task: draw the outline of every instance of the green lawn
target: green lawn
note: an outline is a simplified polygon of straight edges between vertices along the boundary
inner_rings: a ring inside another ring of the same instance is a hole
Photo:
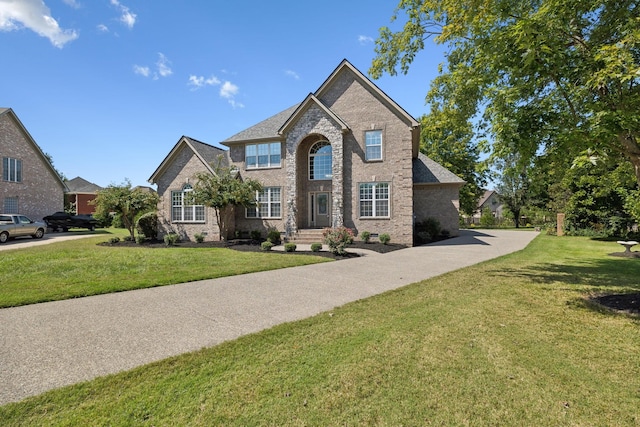
[[[107,242],[114,234],[123,238],[128,232],[114,229],[113,233],[107,233],[92,237],[21,249],[0,252],[0,308],[128,290],[269,270],[326,261],[326,258],[300,255],[289,256],[273,253],[253,253],[214,248],[186,248],[170,247],[164,248],[101,246],[96,243]]]
[[[78,385],[63,388],[21,402],[0,407],[2,425],[111,425],[115,426],[230,425],[311,426],[324,425],[607,426],[636,426],[640,424],[640,321],[636,317],[599,310],[584,299],[592,293],[640,291],[640,260],[608,257],[606,253],[618,251],[617,245],[580,238],[561,238],[540,235],[526,250],[345,306],[302,321],[282,325],[231,342]]]

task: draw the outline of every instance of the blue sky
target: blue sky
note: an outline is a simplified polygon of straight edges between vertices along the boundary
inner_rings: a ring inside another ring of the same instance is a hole
[[[328,0],[317,2],[294,0],[254,1],[183,0],[0,0],[0,57],[2,61],[2,77],[0,81],[0,107],[12,108],[43,151],[53,156],[54,166],[70,179],[78,176],[102,186],[123,183],[126,177],[135,185],[149,185],[147,180],[183,134],[213,145],[303,100],[307,94],[316,90],[344,57],[366,74],[375,55],[374,42],[381,26],[397,26],[401,23],[390,23],[397,1],[367,0]],[[443,49],[427,41],[427,47],[417,58],[407,75],[385,76],[374,83],[416,118],[427,112],[424,101],[430,82],[437,74],[438,64],[444,61]]]

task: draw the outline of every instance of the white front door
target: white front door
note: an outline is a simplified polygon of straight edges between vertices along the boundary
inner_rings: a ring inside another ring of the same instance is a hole
[[[310,226],[320,228],[330,226],[330,214],[331,210],[330,205],[331,198],[330,197],[330,193],[325,192],[310,193]]]

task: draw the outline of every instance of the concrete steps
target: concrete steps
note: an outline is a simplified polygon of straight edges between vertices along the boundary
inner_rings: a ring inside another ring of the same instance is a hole
[[[293,234],[289,241],[298,244],[302,244],[323,243],[324,239],[322,234],[323,230],[321,229],[299,229],[297,233]]]

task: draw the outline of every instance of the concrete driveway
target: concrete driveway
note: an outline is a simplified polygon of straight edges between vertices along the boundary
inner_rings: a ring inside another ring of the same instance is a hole
[[[67,240],[72,240],[96,236],[97,234],[82,232],[84,234],[78,234],[77,232],[69,231],[60,233],[56,232],[55,233],[51,232],[45,233],[42,239],[34,239],[30,237],[20,237],[9,241],[0,245],[0,251],[44,245]]]
[[[309,317],[359,299],[365,298],[522,249],[539,233],[528,231],[495,230],[481,231],[462,230],[461,236],[430,245],[400,250],[385,254],[204,281],[5,309],[0,310],[0,405],[56,388],[128,369],[161,359],[210,346],[283,323]]]

